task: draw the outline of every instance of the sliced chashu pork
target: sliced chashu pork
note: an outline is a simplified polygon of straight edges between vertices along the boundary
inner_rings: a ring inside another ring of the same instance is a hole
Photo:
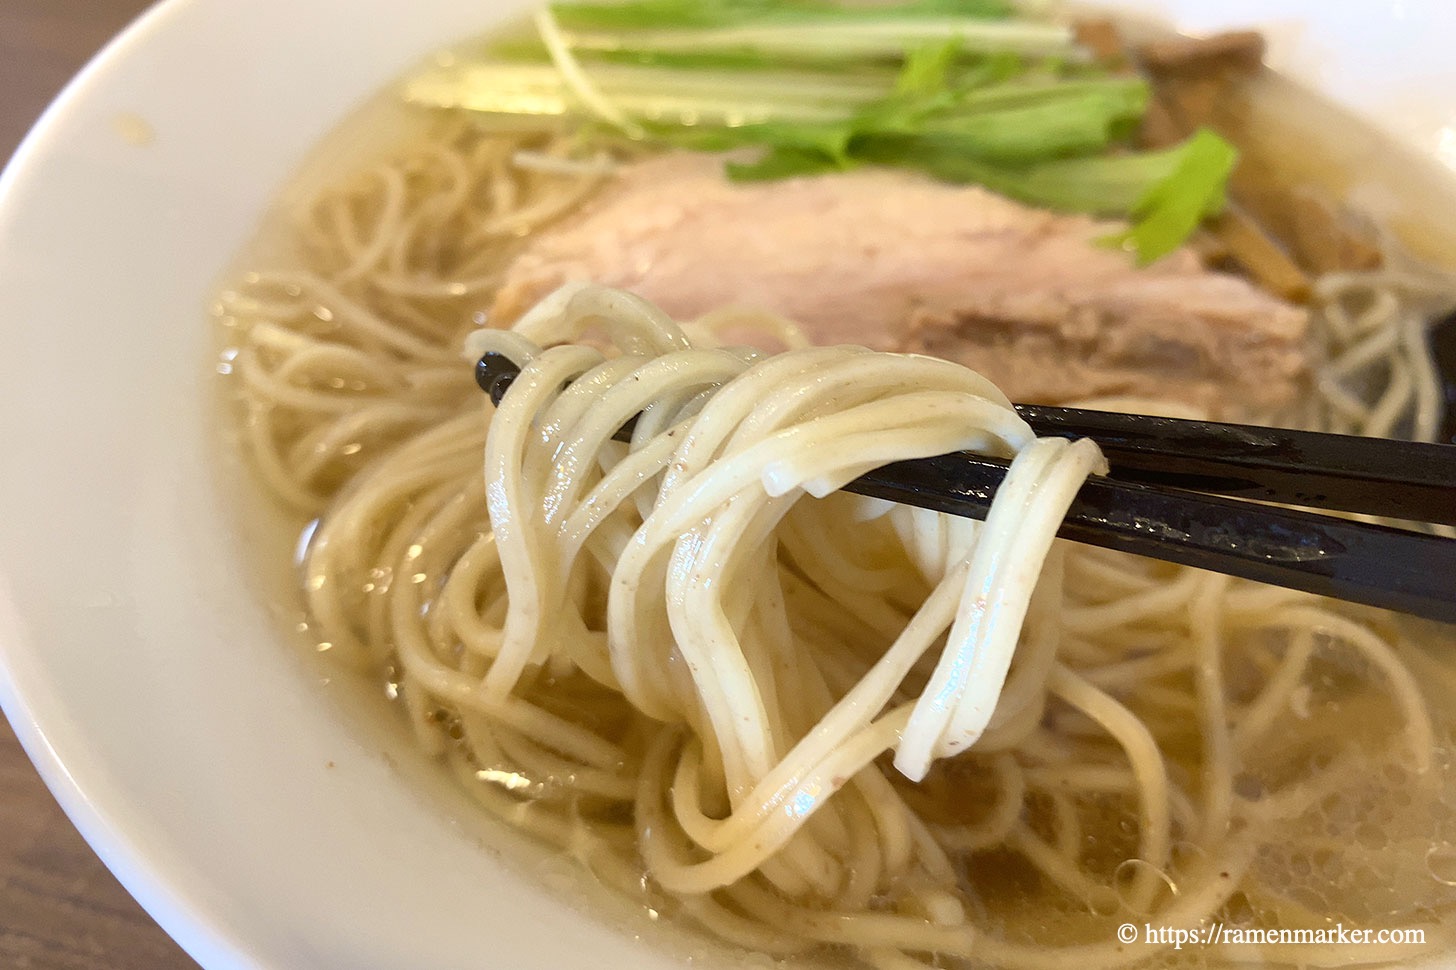
[[[567,280],[590,280],[634,291],[682,320],[728,304],[765,309],[799,322],[816,344],[856,343],[878,349],[928,353],[965,364],[997,382],[1014,401],[1050,403],[1097,397],[1129,395],[1184,401],[1227,417],[1270,411],[1289,403],[1305,374],[1306,311],[1266,294],[1241,278],[1204,269],[1192,252],[1182,251],[1143,269],[1098,241],[1117,228],[1107,223],[1032,209],[978,188],[954,187],[898,171],[874,170],[773,182],[734,184],[725,179],[720,157],[672,153],[628,166],[578,214],[535,237],[509,269],[491,318],[505,326],[544,294]]]

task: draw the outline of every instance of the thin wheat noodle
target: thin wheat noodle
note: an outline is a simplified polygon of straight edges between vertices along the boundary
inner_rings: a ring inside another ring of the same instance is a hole
[[[1437,666],[1386,619],[1327,607],[1317,599],[1052,540],[1072,493],[1101,460],[1094,447],[1037,440],[990,382],[947,362],[808,345],[792,322],[741,307],[678,323],[632,295],[578,284],[552,294],[509,331],[481,329],[480,309],[524,235],[571,211],[608,176],[570,137],[550,132],[489,135],[449,122],[408,155],[326,191],[306,210],[295,269],[251,275],[217,301],[242,416],[239,438],[269,491],[317,522],[301,568],[301,593],[319,650],[387,678],[426,750],[442,755],[484,809],[581,863],[605,883],[734,944],[783,955],[832,945],[893,970],[958,960],[1019,970],[1120,968],[1158,957],[1158,946],[1118,946],[1118,922],[1193,926],[1227,917],[1230,900],[1288,897],[1260,859],[1302,842],[1365,866],[1363,850],[1316,834],[1309,823],[1354,775],[1426,798],[1448,727],[1428,698]],[[1313,321],[1323,377],[1300,419],[1331,430],[1376,429],[1427,437],[1439,404],[1421,337],[1445,284],[1418,274],[1384,271],[1318,280]],[[882,462],[961,449],[1011,457],[1013,471],[983,524],[835,492],[845,481]],[[461,348],[501,350],[524,367],[498,412],[480,396]],[[1292,763],[1280,749],[1344,735],[1343,711],[1390,712],[1360,721],[1362,748]],[[997,865],[1039,881],[1027,907],[1006,909]],[[1273,950],[1264,955],[1279,964],[1352,958],[1365,951]],[[789,351],[775,356],[721,345],[747,334]],[[1321,686],[1332,663],[1360,670],[1357,686]],[[628,418],[640,415],[630,444],[611,440]],[[1152,411],[1160,404],[1130,399],[1095,403]]]

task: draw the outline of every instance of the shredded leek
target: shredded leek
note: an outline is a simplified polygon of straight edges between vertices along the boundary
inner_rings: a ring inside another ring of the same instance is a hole
[[[404,96],[417,104],[468,110],[497,125],[518,125],[522,117],[603,124],[634,139],[700,150],[761,149],[757,161],[728,163],[728,176],[740,180],[777,179],[873,164],[918,170],[945,181],[979,184],[1030,203],[1060,210],[1128,218],[1132,226],[1111,241],[1149,262],[1179,247],[1204,218],[1219,211],[1235,152],[1212,132],[1200,132],[1182,145],[1162,152],[1131,152],[1129,140],[1146,110],[1150,89],[1140,77],[1110,75],[1083,56],[1063,26],[1017,17],[1008,0],[904,0],[900,3],[852,6],[829,0],[619,0],[603,3],[554,3],[537,15],[535,35],[497,41],[487,58],[432,69],[408,80]]]
[[[1015,8],[1008,0],[914,0],[896,5],[851,7],[820,0],[629,0],[629,2],[556,3],[554,9],[560,23],[569,29],[608,30],[687,28],[703,29],[766,23],[848,23],[888,17],[900,20],[930,17],[947,17],[998,19],[1009,17]]]

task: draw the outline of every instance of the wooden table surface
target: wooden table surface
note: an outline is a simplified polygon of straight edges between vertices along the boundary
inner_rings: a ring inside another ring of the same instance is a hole
[[[66,819],[26,757],[8,723],[0,717],[0,967],[4,970],[172,970],[196,967],[112,877]],[[0,0],[0,161],[7,158],[41,110],[84,61],[146,6],[150,0]]]

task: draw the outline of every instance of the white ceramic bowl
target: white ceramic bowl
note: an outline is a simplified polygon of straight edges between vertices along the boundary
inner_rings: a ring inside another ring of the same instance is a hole
[[[173,0],[153,9],[91,64],[47,113],[0,181],[0,705],[67,813],[126,887],[204,967],[331,968],[643,968],[679,965],[684,953],[609,908],[583,907],[516,870],[549,865],[529,852],[497,849],[464,799],[388,733],[365,730],[282,638],[259,595],[220,467],[210,398],[208,297],[276,191],[315,141],[355,105],[431,49],[486,28],[524,4],[418,0]],[[1456,7],[1447,0],[1144,0],[1133,5],[1196,29],[1241,22],[1273,27],[1273,62],[1319,84],[1426,154],[1456,156],[1456,74],[1448,60]],[[553,868],[545,882],[572,881]]]

